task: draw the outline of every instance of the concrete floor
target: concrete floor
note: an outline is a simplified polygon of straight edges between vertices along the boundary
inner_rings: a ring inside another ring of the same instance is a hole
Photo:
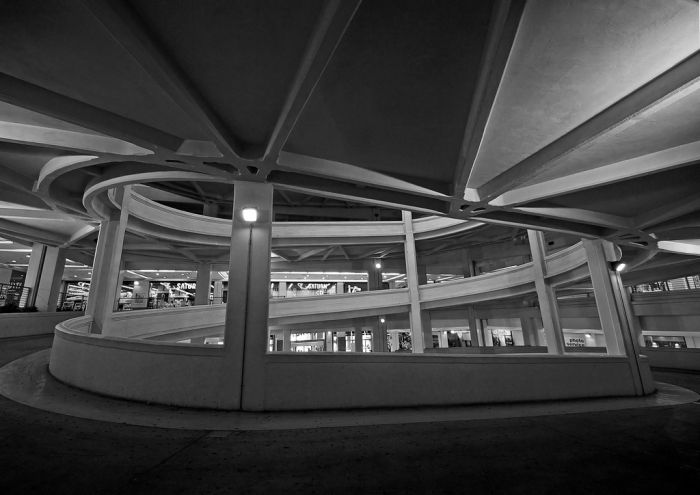
[[[74,494],[117,493],[348,493],[584,493],[688,493],[696,490],[700,479],[700,403],[646,408],[500,419],[262,431],[220,431],[167,429],[110,423],[61,415],[31,408],[0,397],[0,494],[31,493]],[[51,337],[0,340],[0,366],[50,345]],[[654,378],[700,392],[700,374],[656,371]]]

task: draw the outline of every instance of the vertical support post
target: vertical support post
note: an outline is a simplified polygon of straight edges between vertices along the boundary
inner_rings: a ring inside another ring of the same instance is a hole
[[[223,281],[219,280],[214,282],[213,300],[214,304],[221,304],[223,301]]]
[[[272,206],[273,188],[271,184],[250,182],[235,182],[234,189],[228,292],[224,330],[224,351],[230,387],[224,393],[231,394],[226,400],[232,399],[237,407],[244,410],[262,410],[264,406],[264,360],[268,345],[268,320],[269,306],[271,226],[273,217]],[[243,220],[242,210],[253,207],[257,212],[257,218],[253,223]]]
[[[45,255],[47,246],[39,243],[34,243],[32,246],[32,251],[30,255],[29,261],[24,283],[25,287],[31,288],[29,298],[26,305],[31,307],[36,305],[37,292],[41,278]]]
[[[381,319],[386,317],[376,317],[376,322],[374,328],[372,332],[372,352],[387,352],[387,330],[386,319],[383,323]]]
[[[38,285],[35,291],[35,305],[39,311],[56,311],[56,307],[61,286],[65,263],[65,250],[57,247],[47,246],[44,251],[44,259],[42,265],[41,273]]]
[[[207,262],[199,262],[197,268],[197,274],[195,296],[194,305],[209,305],[209,299],[211,283],[211,263]]]
[[[278,284],[278,297],[281,298],[286,298],[287,294],[287,282],[285,281],[279,281]]]
[[[637,395],[651,393],[654,389],[653,381],[649,373],[642,371],[639,362],[639,344],[633,334],[633,325],[631,308],[626,300],[626,293],[619,274],[609,266],[611,261],[616,261],[615,247],[610,241],[596,240],[583,240],[583,244],[586,251],[593,288],[602,328],[605,335],[607,352],[614,355],[626,355],[634,380],[635,391]]]
[[[115,302],[118,296],[122,250],[128,215],[131,187],[127,186],[122,189],[121,212],[113,212],[111,217],[101,222],[94,261],[86,314],[92,317],[92,323],[89,333],[110,334],[109,319],[114,309]]]
[[[534,273],[535,284],[547,343],[548,353],[553,354],[563,354],[565,348],[559,315],[558,307],[555,290],[547,280],[547,273],[545,251],[544,234],[540,231],[528,230],[528,236],[532,257],[532,262]]]
[[[480,334],[479,330],[475,311],[472,305],[467,308],[467,317],[471,340],[471,344],[474,348],[484,344],[480,342]]]
[[[607,353],[613,355],[625,355],[625,346],[621,321],[613,290],[612,278],[613,272],[610,268],[609,261],[606,257],[603,241],[597,240],[582,240],[586,252],[597,308],[606,342]]]
[[[409,318],[411,330],[412,350],[413,353],[423,353],[426,347],[432,347],[432,329],[430,324],[429,315],[421,310],[420,304],[419,281],[419,270],[416,251],[412,220],[412,213],[409,211],[402,211],[402,216],[404,228],[404,248],[406,268],[406,279],[409,292],[410,309]]]
[[[291,350],[291,335],[292,331],[288,329],[284,329],[282,332],[283,340],[283,352],[290,352]]]
[[[357,319],[353,322],[354,336],[354,352],[363,353],[363,344],[362,339],[363,331],[362,320]]]

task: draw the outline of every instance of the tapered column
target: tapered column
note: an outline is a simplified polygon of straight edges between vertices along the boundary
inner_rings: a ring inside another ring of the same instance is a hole
[[[285,281],[279,281],[278,284],[278,297],[281,298],[286,298],[287,294],[287,282]]]
[[[402,214],[405,235],[404,246],[406,269],[406,277],[409,293],[410,309],[409,318],[411,329],[412,353],[423,353],[426,347],[432,347],[432,331],[429,316],[426,312],[422,312],[420,307],[419,278],[419,273],[413,228],[411,211],[403,211]]]
[[[209,305],[209,298],[211,287],[211,263],[205,262],[200,262],[197,267],[197,273],[195,297],[194,304],[197,305]]]
[[[606,341],[607,354],[616,355],[628,355],[630,368],[635,379],[635,385],[638,394],[653,392],[653,385],[645,374],[641,372],[639,364],[639,345],[632,331],[632,314],[627,295],[618,272],[612,269],[610,263],[617,260],[618,255],[614,245],[608,241],[598,240],[582,240],[587,255],[589,269],[599,316]]]
[[[113,212],[111,217],[101,222],[97,245],[95,254],[86,315],[92,316],[92,323],[90,327],[90,333],[110,334],[109,319],[115,308],[120,288],[120,279],[121,257],[125,231],[128,220],[128,210],[130,198],[130,186],[123,188],[121,203],[121,212]]]
[[[584,240],[583,244],[587,255],[589,268],[598,312],[605,337],[608,354],[617,355],[624,355],[626,349],[623,334],[622,323],[614,294],[612,277],[615,273],[610,266],[610,262],[606,257],[604,240]]]
[[[377,317],[376,322],[374,328],[372,332],[372,352],[387,352],[387,328],[386,321],[385,317]]]
[[[548,352],[551,354],[562,354],[565,349],[561,327],[558,308],[555,291],[547,279],[544,236],[541,231],[528,230],[528,236],[532,255],[535,284],[546,337]]]
[[[224,334],[224,348],[229,386],[234,388],[238,384],[238,390],[227,390],[235,397],[240,408],[246,410],[262,410],[264,398],[264,359],[268,344],[268,325],[270,270],[270,245],[272,216],[272,201],[273,189],[271,183],[235,182],[234,193],[227,307]],[[243,211],[250,208],[255,209],[257,213],[256,221],[245,221]]]
[[[524,344],[527,346],[539,346],[539,333],[534,318],[525,317],[520,319],[523,336]]]
[[[291,335],[292,331],[290,330],[285,329],[282,333],[283,339],[283,346],[282,350],[285,352],[290,352],[291,350]]]
[[[362,320],[354,320],[354,352],[359,352],[359,353],[363,352],[363,344],[362,339],[363,329]]]
[[[214,282],[213,299],[214,304],[221,304],[223,301],[223,281],[219,280]]]
[[[47,246],[40,243],[34,243],[32,246],[32,251],[30,255],[27,271],[25,277],[24,286],[31,289],[27,302],[27,306],[31,307],[36,305],[36,300],[37,292],[41,278],[45,255]]]
[[[56,311],[57,302],[62,283],[62,278],[64,270],[66,257],[63,249],[56,247],[46,246],[40,279],[36,291],[36,295],[34,303],[39,311]]]
[[[467,309],[467,317],[470,334],[471,342],[471,346],[475,347],[483,345],[480,338],[480,333],[477,322],[476,313],[473,307],[469,306]]]

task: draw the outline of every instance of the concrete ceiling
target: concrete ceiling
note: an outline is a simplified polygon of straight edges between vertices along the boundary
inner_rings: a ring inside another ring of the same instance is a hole
[[[149,184],[150,198],[188,210],[226,216],[232,181],[268,181],[275,184],[279,220],[397,218],[397,210],[479,220],[502,227],[501,234],[524,227],[586,237],[603,237],[634,249],[699,254],[700,199],[697,193],[700,182],[700,38],[698,2],[687,0],[516,0],[444,2],[337,1],[280,2],[276,1],[179,2],[122,0],[67,2],[1,2],[0,7],[0,201],[7,203],[0,218],[0,234],[28,243],[39,241],[90,252],[84,234],[97,225],[83,206],[83,193],[91,181],[155,171],[167,178]],[[27,213],[10,215],[9,207],[25,207]]]

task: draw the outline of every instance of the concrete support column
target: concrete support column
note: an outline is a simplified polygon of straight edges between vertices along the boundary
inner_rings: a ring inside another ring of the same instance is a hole
[[[371,259],[369,265],[367,272],[368,288],[369,291],[378,290],[382,290],[382,283],[383,279],[382,275],[383,269],[383,265],[381,265],[381,259]],[[382,266],[377,269],[376,265],[378,263]]]
[[[290,352],[291,350],[291,335],[292,331],[290,330],[284,330],[282,331],[283,341],[283,352]]]
[[[354,351],[359,353],[363,352],[362,336],[363,332],[363,327],[361,322],[357,321],[353,324],[354,330]]]
[[[196,287],[194,305],[209,305],[209,299],[211,283],[211,263],[205,262],[200,262],[197,267],[197,272]]]
[[[406,268],[406,279],[409,292],[410,309],[409,320],[411,329],[412,353],[423,353],[426,347],[432,347],[432,331],[430,322],[430,318],[427,312],[421,310],[420,303],[419,284],[420,286],[419,272],[412,221],[412,213],[408,211],[402,211],[405,238],[404,241],[404,248]]]
[[[57,247],[46,246],[39,283],[36,289],[35,300],[34,304],[39,311],[56,311],[56,307],[60,290],[62,285],[62,280],[65,264],[65,250]]]
[[[387,333],[386,328],[387,330],[386,319],[383,323],[381,320],[385,317],[376,317],[376,321],[375,326],[372,332],[372,352],[387,352],[387,339],[386,335]]]
[[[25,278],[24,286],[31,288],[28,301],[27,302],[27,306],[35,306],[36,302],[37,292],[41,277],[47,245],[35,243],[32,246],[32,251],[30,255],[28,266]]]
[[[639,344],[633,333],[633,317],[627,294],[621,281],[620,274],[611,268],[610,263],[619,259],[619,255],[615,246],[610,241],[596,240],[583,240],[583,244],[586,251],[591,278],[599,316],[606,341],[607,353],[614,355],[627,355],[632,373],[635,378],[635,387],[638,394],[653,392],[653,384],[650,379],[644,378],[639,365]]]
[[[86,315],[93,317],[90,328],[90,333],[110,334],[109,319],[115,308],[120,290],[120,276],[122,249],[127,222],[131,188],[128,186],[123,189],[123,195],[121,201],[121,212],[116,212],[108,219],[101,222],[97,245],[95,254]]]
[[[537,326],[534,319],[525,317],[527,318],[520,318],[522,332],[523,334],[524,344],[527,346],[539,346],[539,334]]]
[[[484,323],[484,319],[478,319],[478,324],[481,330],[480,334],[482,342],[484,347],[493,347],[493,336],[491,332],[488,328],[488,324]]]
[[[287,282],[285,281],[279,281],[278,284],[278,297],[281,298],[286,298],[287,294]]]
[[[237,408],[245,410],[262,410],[264,403],[264,360],[268,345],[268,327],[270,268],[270,241],[271,237],[273,188],[271,184],[250,182],[235,182],[234,194],[227,306],[224,330],[224,350],[228,381],[222,393],[231,394],[225,400],[232,399]],[[245,208],[254,208],[257,212],[257,219],[253,222],[244,221],[242,213]]]
[[[344,282],[342,281],[336,283],[336,294],[343,294],[344,292]]]
[[[472,347],[483,346],[483,341],[480,337],[480,333],[479,325],[477,322],[476,314],[472,305],[467,308],[467,317],[471,340]]]
[[[214,282],[213,297],[213,301],[215,304],[219,304],[223,302],[222,298],[223,296],[223,281],[219,280]]]
[[[528,237],[531,251],[535,282],[536,289],[547,342],[548,352],[551,354],[563,354],[565,347],[564,343],[555,291],[546,278],[547,276],[544,235],[541,231],[528,230]]]
[[[626,348],[623,334],[621,314],[615,299],[612,277],[617,274],[610,268],[610,262],[615,260],[606,255],[606,245],[611,243],[599,240],[583,240],[583,244],[586,251],[596,304],[606,342],[607,353],[613,355],[626,355]]]

